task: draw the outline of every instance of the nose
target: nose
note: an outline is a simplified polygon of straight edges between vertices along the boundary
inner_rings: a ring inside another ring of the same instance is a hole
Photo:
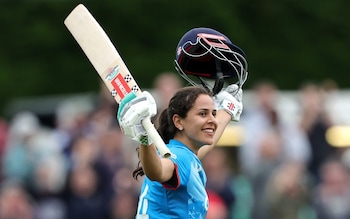
[[[212,123],[216,126],[215,127],[217,126],[217,121],[216,117],[212,114],[210,114],[208,119],[208,123]]]

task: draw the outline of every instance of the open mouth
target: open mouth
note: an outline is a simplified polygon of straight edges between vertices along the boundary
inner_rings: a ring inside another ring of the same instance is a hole
[[[214,134],[215,130],[211,128],[206,128],[208,129],[202,129],[203,132],[210,134]]]

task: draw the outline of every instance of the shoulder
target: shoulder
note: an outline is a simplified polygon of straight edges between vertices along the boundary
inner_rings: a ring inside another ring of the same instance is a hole
[[[171,158],[174,162],[177,161],[186,161],[191,160],[196,158],[196,156],[187,146],[180,142],[175,140],[171,140],[168,145],[169,148],[171,152],[171,155],[170,160]]]
[[[170,158],[175,165],[176,165],[180,172],[182,171],[184,172],[188,172],[190,168],[190,165],[188,165],[192,163],[196,163],[200,162],[196,154],[192,151],[185,145],[180,142],[176,141],[175,143],[173,140],[172,144],[169,144],[169,148],[171,152],[171,156]]]

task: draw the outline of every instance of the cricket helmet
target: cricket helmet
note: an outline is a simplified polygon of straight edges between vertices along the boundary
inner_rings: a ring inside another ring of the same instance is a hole
[[[242,87],[247,78],[247,64],[245,52],[234,44],[223,34],[211,28],[205,28],[194,28],[185,33],[180,40],[177,46],[176,51],[175,67],[178,73],[192,85],[197,85],[198,83],[191,79],[193,78],[206,88],[212,91],[214,95],[222,89],[224,80],[233,79],[238,86]],[[215,80],[215,84],[211,86],[207,83],[208,79],[212,81]]]

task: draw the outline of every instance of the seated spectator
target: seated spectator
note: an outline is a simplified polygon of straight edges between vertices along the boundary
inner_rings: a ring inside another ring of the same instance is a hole
[[[320,180],[320,184],[316,187],[315,192],[313,196],[313,201],[315,211],[316,209],[317,219],[350,219],[350,181],[348,169],[339,161],[335,159],[333,160],[327,160],[321,167]]]

